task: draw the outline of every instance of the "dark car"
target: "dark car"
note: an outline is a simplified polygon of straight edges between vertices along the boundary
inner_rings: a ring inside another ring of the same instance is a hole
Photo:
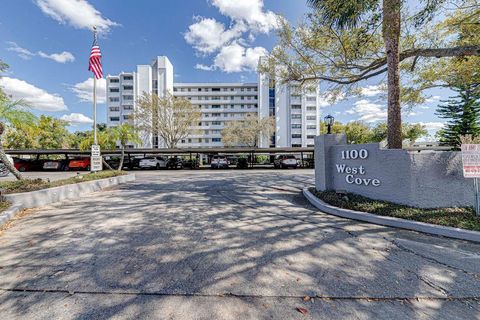
[[[38,171],[43,169],[43,160],[31,159],[27,159],[15,158],[14,161],[14,165],[17,170],[21,172],[30,171]]]
[[[194,169],[198,169],[200,167],[200,163],[198,159],[193,159],[189,160],[185,160],[183,164],[183,165],[185,168]]]
[[[166,167],[169,169],[181,169],[184,167],[183,160],[180,158],[176,157],[172,157],[167,160],[167,162]]]
[[[248,162],[247,158],[238,158],[237,162],[236,167],[240,169],[244,169],[248,168]]]

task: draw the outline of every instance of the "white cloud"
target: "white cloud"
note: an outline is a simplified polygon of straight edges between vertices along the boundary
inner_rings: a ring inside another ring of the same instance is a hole
[[[420,122],[418,123],[426,127],[427,130],[432,131],[436,131],[443,128],[445,124],[446,123],[438,122]]]
[[[94,79],[90,78],[82,82],[76,84],[70,88],[76,95],[81,101],[88,102],[93,102],[93,80]],[[106,80],[103,78],[97,80],[97,103],[101,104],[106,102]]]
[[[250,47],[249,45],[255,40],[255,36],[260,33],[266,34],[278,27],[278,21],[279,17],[271,11],[265,10],[263,0],[210,0],[213,6],[219,9],[220,13],[231,19],[229,27],[213,18],[195,17],[196,22],[189,26],[187,31],[184,36],[185,40],[189,44],[199,53],[203,55],[215,54],[214,63],[210,66],[203,64],[197,64],[194,68],[202,70],[221,70],[229,73],[256,70],[259,56],[268,54],[267,50],[262,47]]]
[[[321,107],[327,107],[332,105],[343,100],[345,98],[345,94],[342,92],[338,92],[326,91],[319,97],[318,104]]]
[[[202,64],[196,64],[195,67],[195,69],[200,70],[207,71],[211,71],[215,70],[215,67],[213,66],[209,66]]]
[[[50,59],[59,63],[74,62],[75,58],[72,53],[65,51],[58,53],[48,54],[38,50],[38,53],[35,53],[27,49],[20,47],[17,43],[13,42],[6,42],[9,44],[8,51],[12,51],[18,53],[18,56],[26,60],[30,60],[32,57],[37,55],[43,58]]]
[[[384,93],[385,93],[386,87],[383,85],[369,85],[366,87],[362,87],[360,90],[360,95],[364,96],[371,97]]]
[[[96,26],[99,32],[108,32],[111,27],[119,26],[119,24],[103,17],[101,13],[97,10],[86,0],[35,0],[35,2],[44,14],[63,24],[68,24],[78,29],[90,29],[94,26]]]
[[[0,85],[8,95],[11,95],[13,99],[17,100],[21,99],[34,109],[45,111],[57,111],[68,110],[67,106],[66,106],[62,97],[56,94],[52,94],[22,80],[8,77],[0,77]]]
[[[188,44],[192,45],[196,50],[204,54],[212,53],[231,41],[236,38],[240,37],[246,29],[243,24],[236,24],[231,28],[225,31],[225,25],[212,18],[197,18],[198,22],[190,25],[188,30],[185,34],[184,37]]]
[[[436,95],[431,97],[430,97],[425,100],[426,103],[431,103],[438,102],[441,98],[440,96]]]
[[[268,54],[267,50],[262,47],[246,48],[237,43],[231,43],[233,44],[223,47],[214,60],[214,68],[219,69],[223,71],[228,73],[246,71],[253,71],[257,69],[259,58]]]
[[[263,7],[264,5],[263,0],[212,0],[212,4],[217,7],[222,14],[229,17],[235,21],[241,21],[246,23],[251,31],[256,32],[267,33],[276,28],[277,28],[277,15],[271,11],[265,11]]]
[[[385,120],[387,117],[387,109],[383,106],[379,104],[372,103],[371,101],[364,99],[355,102],[354,107],[350,109],[345,111],[348,114],[355,115],[359,115],[359,118],[357,120],[368,122],[373,122],[381,120]]]
[[[35,53],[32,52],[27,49],[20,47],[17,43],[13,42],[8,42],[6,43],[10,45],[9,46],[6,50],[18,53],[18,56],[26,60],[30,60],[32,56],[35,56]]]
[[[75,58],[72,53],[65,51],[61,53],[59,53],[47,54],[39,50],[38,55],[44,58],[50,59],[59,63],[64,63],[71,62],[75,61]]]
[[[89,124],[93,123],[93,120],[83,114],[79,113],[72,113],[68,115],[62,115],[60,119],[68,122],[72,125],[83,124]]]

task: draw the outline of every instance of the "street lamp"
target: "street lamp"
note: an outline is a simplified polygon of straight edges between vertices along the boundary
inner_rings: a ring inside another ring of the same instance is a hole
[[[334,123],[334,117],[329,114],[330,115],[327,115],[324,119],[325,123],[327,126],[327,134],[331,134],[331,129]]]

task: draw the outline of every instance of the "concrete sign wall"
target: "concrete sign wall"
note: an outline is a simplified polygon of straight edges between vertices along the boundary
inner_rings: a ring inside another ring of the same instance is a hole
[[[472,181],[463,177],[461,157],[460,152],[444,152],[424,151],[420,153],[403,150],[389,150],[379,149],[378,144],[347,145],[345,135],[321,135],[315,139],[315,166],[316,186],[317,190],[343,190],[376,199],[389,201],[423,208],[432,207],[471,206],[473,202],[473,188]]]

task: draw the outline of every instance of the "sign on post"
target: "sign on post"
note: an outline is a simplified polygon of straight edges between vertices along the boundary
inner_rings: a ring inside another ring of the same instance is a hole
[[[462,157],[463,169],[463,174],[465,178],[474,178],[475,206],[475,210],[478,217],[480,214],[480,207],[479,188],[479,184],[477,178],[480,178],[480,144],[461,144]]]
[[[102,169],[102,158],[99,145],[92,145],[91,150],[91,172],[101,171]]]

